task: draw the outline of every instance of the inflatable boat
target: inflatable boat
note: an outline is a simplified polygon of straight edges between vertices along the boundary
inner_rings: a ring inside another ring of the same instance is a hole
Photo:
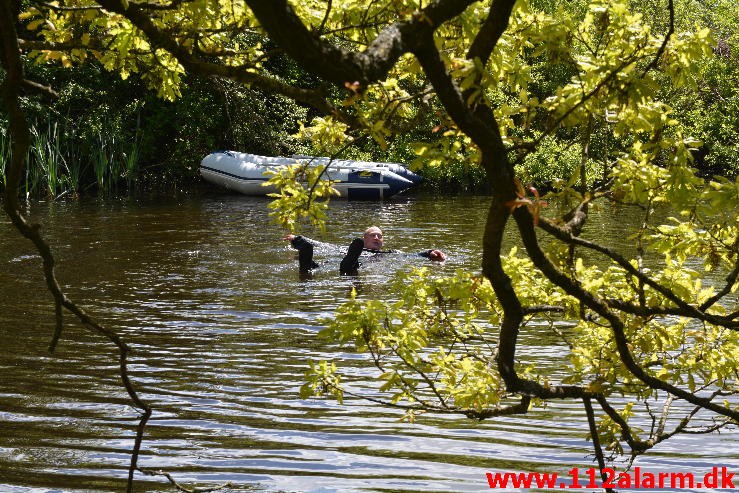
[[[327,166],[324,177],[338,182],[333,185],[343,197],[350,199],[384,199],[404,191],[420,183],[421,177],[398,163],[388,163],[342,160],[308,156],[270,157],[232,151],[218,151],[210,154],[203,159],[200,165],[200,174],[208,182],[249,195],[264,195],[274,192],[276,188],[262,185],[270,178],[266,171],[290,165]]]

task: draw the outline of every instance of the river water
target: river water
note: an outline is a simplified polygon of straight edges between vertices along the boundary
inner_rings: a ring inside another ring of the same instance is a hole
[[[58,277],[69,295],[105,326],[119,333],[134,348],[130,363],[133,381],[155,411],[147,427],[139,466],[164,470],[184,485],[204,487],[232,483],[231,491],[310,492],[391,491],[490,491],[485,472],[524,471],[560,472],[593,467],[582,404],[558,401],[526,415],[479,422],[462,417],[424,415],[414,424],[399,422],[399,412],[349,397],[342,406],[331,400],[298,398],[304,372],[310,360],[333,359],[359,379],[369,374],[365,357],[315,338],[327,318],[360,282],[360,297],[387,296],[387,285],[396,270],[425,264],[441,275],[463,268],[479,271],[480,239],[488,203],[487,197],[409,197],[381,203],[336,201],[330,206],[327,231],[314,237],[345,246],[368,225],[377,224],[386,232],[386,247],[412,252],[437,246],[450,254],[442,266],[419,259],[372,264],[356,279],[338,276],[334,257],[309,280],[299,279],[295,254],[281,239],[284,232],[269,220],[267,199],[217,194],[164,200],[90,200],[33,204],[28,211],[53,245],[58,259]],[[3,216],[0,220],[0,421],[0,492],[124,491],[137,417],[118,381],[116,352],[104,339],[81,328],[69,315],[60,345],[53,355],[47,351],[53,329],[53,306],[42,280],[39,258]],[[692,435],[670,440],[636,462],[644,471],[704,473],[724,465],[739,473],[739,433],[733,430],[716,436]],[[542,329],[524,332],[520,356],[555,375],[567,349]],[[625,248],[624,211],[604,211],[592,225],[594,235]],[[175,491],[164,478],[138,475],[134,491]]]

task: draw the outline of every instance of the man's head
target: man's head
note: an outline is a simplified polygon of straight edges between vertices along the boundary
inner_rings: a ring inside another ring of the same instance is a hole
[[[370,226],[364,233],[363,237],[364,243],[364,247],[368,249],[376,250],[380,250],[383,245],[383,234],[380,228],[375,226]]]

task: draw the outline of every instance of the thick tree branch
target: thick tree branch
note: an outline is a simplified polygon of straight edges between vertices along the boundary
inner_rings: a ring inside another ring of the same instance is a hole
[[[692,306],[667,287],[660,284],[651,277],[631,264],[628,260],[611,248],[580,238],[567,229],[563,228],[544,218],[539,218],[538,226],[545,231],[563,242],[584,247],[600,253],[611,259],[630,274],[662,295],[669,301],[675,304],[678,309],[647,307],[620,300],[609,300],[609,304],[623,311],[640,315],[659,314],[666,314],[679,315],[691,317],[735,330],[739,329],[739,322],[733,321],[728,317],[715,315],[707,313],[700,307]],[[739,272],[736,268],[734,272]],[[730,274],[729,281],[732,279]]]
[[[483,157],[482,163],[493,186],[495,195],[487,220],[483,248],[483,274],[489,279],[504,310],[501,326],[498,359],[498,369],[510,392],[518,392],[542,398],[582,398],[591,395],[582,388],[575,386],[558,386],[546,387],[536,382],[520,378],[515,369],[515,357],[518,335],[526,310],[520,303],[509,278],[504,271],[500,260],[503,232],[509,215],[508,207],[503,204],[515,197],[515,184],[513,170],[507,158],[504,145],[491,111],[486,105],[479,105],[473,112],[468,106],[461,92],[455,83],[436,48],[431,30],[417,34],[418,42],[413,52],[421,64],[446,110],[460,129],[468,135],[482,151]],[[494,21],[487,22],[490,31],[485,43],[481,40],[475,51],[485,57],[484,50],[491,50],[507,24],[512,6],[510,1],[500,1],[495,3],[489,15]]]
[[[363,86],[381,79],[385,76],[403,54],[410,52],[420,43],[423,34],[431,33],[444,22],[458,15],[466,9],[475,0],[437,0],[419,12],[415,13],[410,20],[399,21],[384,28],[371,43],[364,52],[359,53],[345,50],[323,40],[310,31],[296,14],[287,0],[245,0],[269,36],[306,69],[340,86],[347,82],[352,83],[357,82]]]
[[[479,59],[484,67],[486,65],[492,52],[508,26],[511,13],[515,4],[516,0],[494,0],[491,6],[490,11],[483,24],[472,43],[467,53],[467,58],[471,60]]]
[[[560,306],[548,305],[534,305],[532,306],[527,306],[522,308],[525,315],[531,315],[541,313],[550,313],[554,312],[561,313],[565,311],[564,307]]]
[[[628,444],[632,451],[632,454],[637,455],[649,449],[651,447],[644,442],[638,440],[633,436],[631,428],[621,415],[614,409],[603,395],[598,395],[596,398],[604,412],[609,416],[612,421],[618,425],[621,430],[622,439]]]
[[[483,275],[489,279],[504,312],[501,322],[497,360],[497,368],[506,385],[507,390],[512,393],[521,393],[545,399],[579,398],[594,397],[592,393],[579,386],[544,386],[537,382],[521,378],[516,372],[515,365],[519,331],[527,309],[521,305],[510,278],[504,271],[500,255],[505,227],[509,215],[507,207],[494,200],[488,214],[484,238],[483,259]]]
[[[344,50],[320,39],[308,30],[292,9],[286,0],[248,0],[248,4],[271,37],[291,56],[308,70],[337,84],[359,82],[360,86],[378,80],[386,75],[402,54],[409,52],[416,56],[446,109],[459,128],[472,138],[487,157],[483,161],[492,183],[501,185],[501,197],[513,194],[512,170],[505,156],[505,149],[495,121],[490,112],[480,111],[482,118],[478,117],[469,109],[436,48],[433,37],[434,30],[445,21],[463,12],[472,1],[466,0],[441,0],[434,2],[407,21],[399,21],[383,29],[363,53],[358,53]],[[484,55],[483,49],[492,50],[497,40],[507,24],[513,0],[499,0],[491,9],[489,25],[485,44],[481,40],[477,51]]]
[[[436,92],[437,96],[444,106],[446,111],[460,129],[471,138],[481,149],[495,145],[495,137],[485,123],[477,119],[467,106],[461,92],[453,80],[434,43],[432,32],[426,32],[422,41],[413,52],[419,61]]]
[[[693,404],[731,418],[739,423],[739,411],[715,403],[709,398],[703,398],[661,380],[647,373],[643,367],[638,364],[631,353],[630,344],[626,336],[623,322],[608,306],[605,302],[592,293],[584,289],[575,281],[571,279],[559,270],[547,257],[540,247],[535,233],[533,218],[527,208],[519,206],[514,213],[520,234],[529,257],[537,268],[542,271],[549,280],[602,317],[610,324],[621,361],[630,372],[652,389],[662,390]]]

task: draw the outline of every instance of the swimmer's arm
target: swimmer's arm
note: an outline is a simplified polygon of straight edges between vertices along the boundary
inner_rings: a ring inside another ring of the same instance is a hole
[[[283,240],[290,242],[291,246],[299,251],[304,245],[308,244],[312,245],[316,245],[318,242],[307,237],[300,235],[288,234],[283,237]]]
[[[427,258],[434,261],[442,262],[446,260],[447,256],[443,251],[436,249],[429,249],[431,250],[424,251],[419,253],[420,256]]]
[[[299,254],[299,269],[302,271],[306,271],[317,268],[318,264],[313,261],[314,240],[300,235],[287,234],[283,239],[290,242],[292,247],[298,250]]]
[[[342,274],[355,275],[360,265],[359,258],[364,248],[364,242],[362,238],[357,238],[352,241],[347,252],[342,260],[340,264],[340,273]]]

